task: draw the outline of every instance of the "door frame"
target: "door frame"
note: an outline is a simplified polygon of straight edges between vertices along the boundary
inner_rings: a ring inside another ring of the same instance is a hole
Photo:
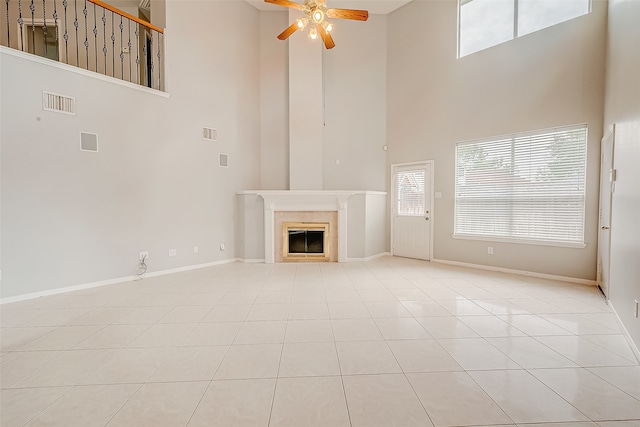
[[[613,201],[613,194],[615,191],[615,175],[615,160],[614,156],[615,150],[615,123],[605,133],[601,140],[600,179],[599,204],[597,254],[597,273],[596,282],[598,287],[604,295],[606,300],[608,300],[611,292],[610,273],[606,281],[606,294],[602,288],[603,278],[601,243],[603,239],[603,233],[602,212],[603,182],[609,183],[608,199],[609,205],[609,220],[607,237],[609,241],[607,245],[608,251],[609,266],[606,270],[610,272],[610,261],[612,213]],[[603,170],[604,152],[603,150],[605,141],[610,138],[611,140],[611,171],[607,171]]]
[[[422,160],[424,161],[419,161],[399,163],[392,163],[390,166],[390,186],[391,190],[390,207],[389,211],[390,215],[390,252],[392,256],[395,256],[394,251],[394,228],[396,200],[395,175],[395,170],[398,168],[403,168],[409,166],[423,166],[430,165],[430,186],[429,190],[430,204],[429,239],[429,259],[426,261],[431,261],[433,258],[433,242],[434,238],[433,234],[434,230],[434,214],[435,210],[434,203],[434,160]]]
[[[18,48],[19,50],[28,52],[29,49],[28,36],[31,27],[42,28],[45,26],[45,20],[42,18],[35,18],[33,19],[26,19],[23,21],[22,30],[19,23],[17,23],[17,36]],[[58,38],[57,43],[58,62],[64,63],[63,58],[61,38]],[[59,32],[60,28],[60,23],[51,19],[51,22],[47,21],[47,29],[51,28],[52,29]],[[35,39],[34,41],[34,50],[33,55],[43,58],[50,59],[43,56],[37,55],[35,52]]]

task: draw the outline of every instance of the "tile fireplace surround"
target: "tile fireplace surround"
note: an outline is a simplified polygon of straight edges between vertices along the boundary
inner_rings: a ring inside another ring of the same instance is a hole
[[[337,254],[338,250],[337,212],[325,211],[276,211],[274,217],[274,236],[275,262],[285,262],[285,224],[301,224],[297,227],[308,225],[317,225],[321,227],[326,224],[328,231],[327,247],[328,255],[328,261],[334,262],[338,260]],[[304,262],[325,261],[325,259],[302,258],[298,258],[294,255],[286,262]]]
[[[331,261],[345,262],[356,259],[360,260],[386,253],[386,193],[369,191],[302,191],[247,190],[238,193],[240,223],[238,240],[244,260],[263,261],[267,263],[282,262],[282,221],[298,221],[302,222],[331,221],[332,253]],[[259,240],[258,236],[265,238],[262,245]],[[264,253],[257,248],[264,248]]]

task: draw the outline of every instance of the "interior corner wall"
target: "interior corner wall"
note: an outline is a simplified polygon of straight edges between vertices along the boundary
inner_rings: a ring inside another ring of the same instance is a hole
[[[245,2],[227,1],[205,2],[167,2],[167,70],[172,82],[169,99],[6,53],[0,53],[1,126],[2,286],[0,296],[4,298],[131,276],[137,271],[138,251],[149,251],[149,272],[190,266],[235,258],[236,191],[259,186],[259,68],[259,12]],[[74,116],[42,111],[42,90],[76,97],[78,112]],[[82,152],[79,148],[79,132],[98,133],[99,152]],[[209,142],[201,139],[202,126],[218,129],[219,142]],[[229,154],[229,167],[218,167],[218,153]],[[177,256],[168,258],[168,249],[177,249]],[[219,251],[220,243],[225,243],[227,251]]]
[[[640,349],[640,319],[635,316],[635,301],[640,301],[640,226],[637,216],[640,211],[640,122],[640,48],[638,41],[640,37],[640,1],[609,0],[608,21],[607,66],[604,124],[606,130],[615,123],[614,167],[617,171],[615,189],[612,199],[609,299],[636,346]]]
[[[594,0],[591,13],[459,59],[456,54],[457,1],[413,1],[388,16],[388,102],[387,106],[388,164],[434,159],[434,190],[443,194],[434,205],[434,258],[476,264],[592,280],[596,277],[600,141],[602,134],[607,9],[605,1]],[[573,124],[587,123],[589,131],[587,155],[585,249],[453,239],[455,143],[460,141]],[[494,255],[487,255],[488,245],[494,247]]]
[[[150,5],[150,14],[151,22],[155,25],[161,28],[166,28],[166,14],[167,0],[151,0]],[[119,7],[116,3],[115,6]],[[138,16],[135,13],[134,16]],[[114,1],[112,0],[112,5]]]
[[[260,19],[260,167],[261,173],[260,188],[267,190],[289,190],[289,138],[288,65],[288,43],[277,39],[277,35],[289,26],[288,12],[260,12]]]

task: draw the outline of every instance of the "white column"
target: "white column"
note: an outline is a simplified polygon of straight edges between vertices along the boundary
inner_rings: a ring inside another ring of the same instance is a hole
[[[289,48],[289,152],[290,190],[322,190],[323,184],[323,129],[324,125],[323,110],[323,101],[322,44],[320,37],[315,40],[308,38],[308,27],[303,31],[298,31],[288,38]],[[288,22],[292,23],[301,16],[300,11],[290,10]]]

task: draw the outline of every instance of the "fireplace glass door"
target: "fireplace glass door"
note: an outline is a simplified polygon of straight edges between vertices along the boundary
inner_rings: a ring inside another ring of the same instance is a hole
[[[283,223],[283,261],[328,261],[330,256],[329,251],[329,223]]]
[[[289,254],[320,254],[324,252],[324,230],[304,230],[288,229],[289,245]]]

